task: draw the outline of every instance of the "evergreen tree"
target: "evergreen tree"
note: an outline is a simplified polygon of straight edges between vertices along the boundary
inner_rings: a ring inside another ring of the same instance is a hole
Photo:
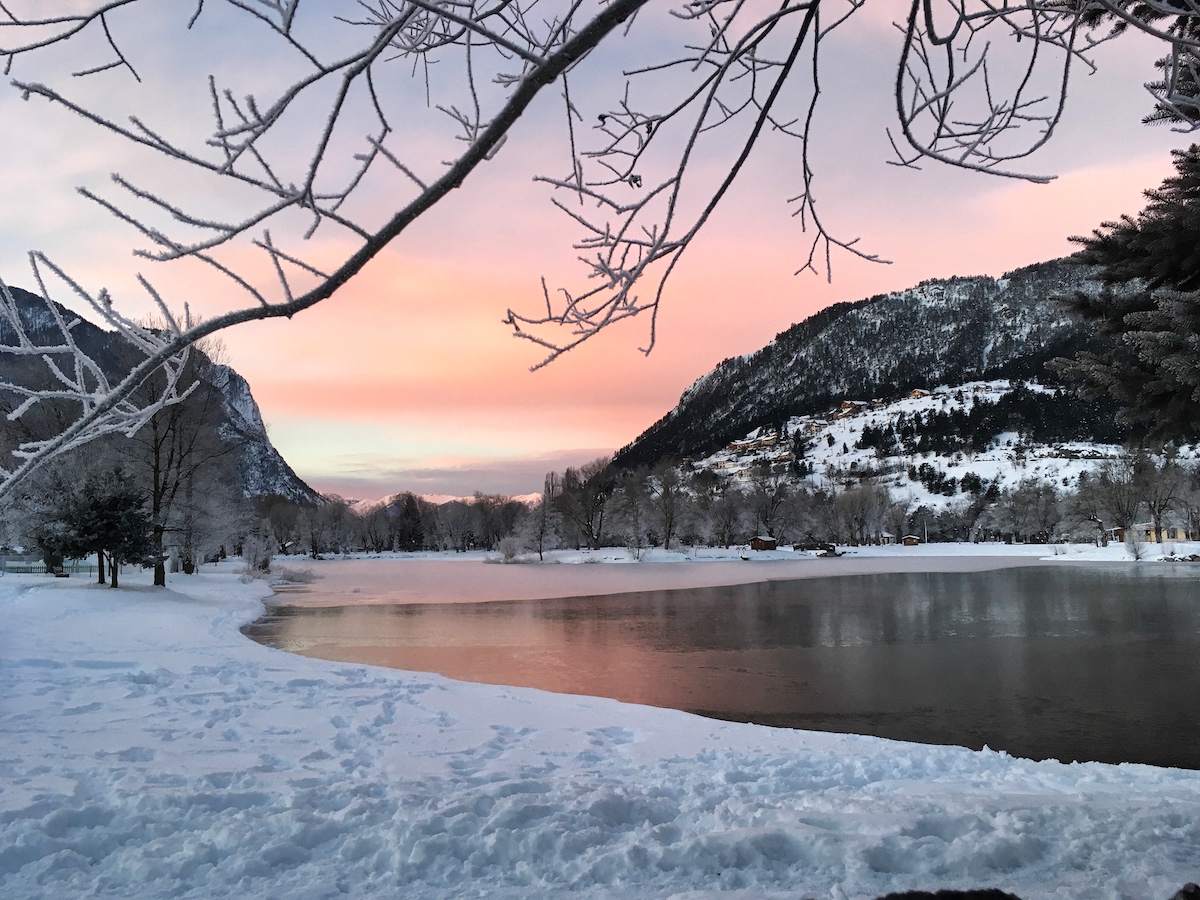
[[[1157,60],[1156,66],[1162,74],[1161,79],[1145,86],[1156,99],[1154,110],[1142,120],[1148,124],[1177,123],[1193,126],[1200,122],[1200,87],[1197,83],[1197,72],[1200,68],[1200,59],[1193,48],[1200,35],[1200,17],[1194,4],[1188,0],[1167,0],[1163,2],[1143,0],[1110,0],[1094,4],[1083,13],[1082,20],[1088,26],[1111,24],[1114,35],[1149,24],[1157,34],[1167,35],[1178,42],[1178,57],[1173,60],[1171,54]]]
[[[416,496],[410,492],[406,492],[403,496],[402,503],[398,504],[399,514],[397,525],[397,542],[400,549],[407,551],[418,551],[423,548],[425,536],[423,518],[421,513],[420,502]]]
[[[1147,191],[1148,206],[1135,218],[1126,215],[1116,222],[1105,222],[1088,237],[1071,238],[1084,247],[1077,257],[1083,264],[1098,266],[1104,288],[1098,295],[1077,294],[1066,304],[1093,323],[1097,330],[1115,341],[1111,351],[1081,353],[1071,360],[1057,359],[1052,367],[1079,381],[1085,396],[1110,396],[1122,403],[1124,420],[1148,420],[1156,437],[1176,436],[1192,432],[1200,423],[1200,348],[1194,338],[1200,331],[1200,144],[1183,151],[1173,151],[1177,174],[1165,180],[1158,189]]]
[[[146,508],[146,498],[137,488],[133,480],[118,467],[101,475],[88,476],[78,494],[67,499],[58,516],[65,527],[61,533],[61,550],[68,558],[83,558],[95,552],[101,561],[100,581],[103,581],[103,560],[107,555],[112,587],[118,587],[118,567],[126,562],[152,566],[156,559],[152,519]]]

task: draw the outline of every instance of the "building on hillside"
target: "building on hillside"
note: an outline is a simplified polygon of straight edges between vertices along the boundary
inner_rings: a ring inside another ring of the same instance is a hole
[[[763,449],[775,448],[779,442],[779,435],[773,432],[767,434],[731,442],[727,448],[730,452],[745,453]]]
[[[867,401],[847,400],[842,402],[834,417],[835,419],[839,419],[854,415],[861,411],[870,407],[870,403]]]
[[[751,539],[750,545],[750,549],[755,551],[772,550],[777,549],[777,540],[773,537],[764,535],[760,535]]]
[[[904,535],[901,540],[902,545],[906,547],[914,547],[920,545],[922,539],[918,536],[909,534],[910,535]]]

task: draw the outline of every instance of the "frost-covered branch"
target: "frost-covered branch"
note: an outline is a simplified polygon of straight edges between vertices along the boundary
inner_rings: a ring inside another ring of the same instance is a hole
[[[132,436],[154,413],[187,397],[194,385],[181,390],[180,377],[190,354],[191,343],[180,340],[193,326],[188,313],[176,318],[149,283],[142,281],[166,325],[155,329],[129,320],[115,309],[107,292],[89,293],[42,254],[31,254],[31,266],[41,296],[21,298],[0,280],[0,352],[17,363],[6,370],[20,377],[0,374],[0,398],[7,397],[12,407],[4,410],[7,420],[14,423],[35,408],[68,407],[64,428],[52,434],[21,440],[8,449],[16,463],[10,467],[0,466],[0,486],[14,485],[52,458],[115,431]],[[161,373],[161,383],[149,399],[130,400],[130,392],[118,391],[123,373],[107,371],[90,352],[76,341],[73,332],[81,320],[50,299],[43,270],[57,277],[73,294],[138,353],[162,359],[130,388],[135,388],[156,372]],[[173,352],[164,352],[171,343],[179,343]]]

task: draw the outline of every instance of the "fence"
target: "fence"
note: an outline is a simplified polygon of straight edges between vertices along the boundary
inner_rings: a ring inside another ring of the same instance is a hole
[[[7,573],[16,574],[35,574],[39,575],[52,574],[41,560],[22,558],[11,559],[0,557],[0,576]],[[67,560],[62,567],[63,572],[73,576],[78,575],[82,576],[89,575],[96,578],[98,572],[97,565],[77,561]]]

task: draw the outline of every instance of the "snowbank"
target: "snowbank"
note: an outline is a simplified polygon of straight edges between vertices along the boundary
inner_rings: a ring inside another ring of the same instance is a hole
[[[0,580],[0,879],[0,896],[223,897],[524,897],[578,893],[586,897],[806,896],[860,898],[908,888],[998,886],[1031,898],[1164,898],[1200,873],[1200,773],[1147,767],[1033,763],[994,753],[716,722],[670,711],[301,658],[253,644],[236,629],[259,615],[266,588],[211,571],[158,590],[138,585],[115,591],[65,580],[10,575]]]

